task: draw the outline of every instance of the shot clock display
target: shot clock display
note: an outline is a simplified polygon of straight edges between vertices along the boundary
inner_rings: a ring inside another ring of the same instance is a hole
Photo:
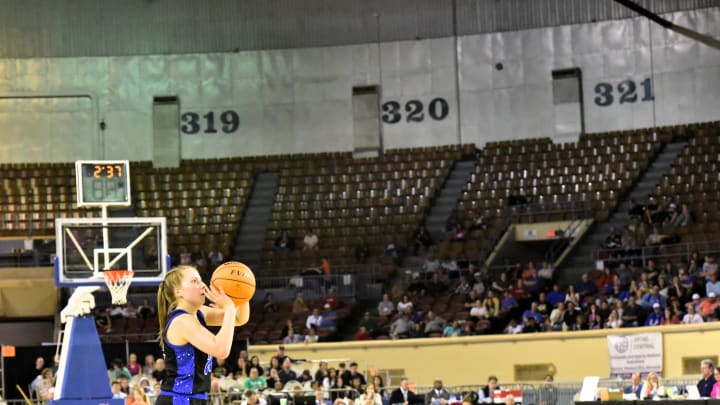
[[[129,161],[125,160],[116,160],[114,161],[76,161],[77,198],[78,206],[126,206],[130,205],[130,182]]]

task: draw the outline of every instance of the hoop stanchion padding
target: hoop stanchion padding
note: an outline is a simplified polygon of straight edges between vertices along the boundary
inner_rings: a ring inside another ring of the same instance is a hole
[[[48,405],[91,405],[95,404],[124,405],[124,399],[113,399],[105,360],[93,316],[71,317],[66,324],[62,360],[55,389],[55,399],[48,402]]]

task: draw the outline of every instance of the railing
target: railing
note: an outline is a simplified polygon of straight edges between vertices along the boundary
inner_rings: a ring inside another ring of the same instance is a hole
[[[688,258],[694,251],[700,253],[701,257],[707,254],[713,254],[720,253],[720,241],[715,240],[707,241],[691,242],[675,244],[668,244],[660,246],[646,246],[633,249],[617,248],[610,249],[604,248],[593,251],[591,255],[591,260],[596,261],[601,260],[608,264],[613,264],[627,262],[640,262],[644,267],[648,260],[666,259],[679,258],[677,257]]]
[[[342,297],[354,297],[358,291],[370,284],[378,282],[381,277],[379,264],[352,265],[334,266],[332,271],[338,271],[337,274],[325,275],[317,274],[306,269],[297,268],[281,269],[273,269],[273,273],[285,274],[281,276],[257,276],[256,281],[257,289],[294,289],[313,296],[323,296],[329,286],[334,286],[338,295]]]
[[[575,201],[575,200],[570,201],[542,202],[538,202],[516,205],[509,207],[512,218],[524,222],[534,222],[538,216],[547,216],[555,214],[562,214],[565,219],[583,219],[593,217],[592,212],[592,206],[590,201],[586,200]]]
[[[520,391],[522,395],[522,403],[529,405],[574,405],[575,398],[582,386],[582,382],[519,383],[511,383],[505,384],[501,382],[499,387],[505,390]],[[222,391],[210,394],[208,403],[212,405],[227,405],[243,399],[244,390],[241,381],[229,380],[220,384]],[[268,388],[260,393],[264,398],[278,397],[287,399],[287,405],[294,405],[294,395],[311,396],[315,394],[308,385],[289,383],[280,393]],[[360,395],[359,391],[347,387],[338,389],[322,389],[324,399],[347,398],[349,404]],[[700,377],[696,378],[682,378],[666,379],[662,382],[666,389],[673,390],[680,394],[685,393],[686,385],[695,385]],[[468,395],[477,394],[485,385],[458,385],[445,387],[451,395],[461,399]],[[613,379],[603,379],[598,383],[598,388],[605,388],[618,391],[631,384],[629,380]],[[390,405],[389,400],[391,392],[398,386],[388,386],[378,390],[382,397],[384,405]],[[432,390],[433,386],[416,386],[413,391],[418,395],[424,395]],[[0,400],[0,404],[15,405],[27,405],[23,399],[10,399],[5,401]],[[43,401],[33,398],[33,405],[41,405]],[[153,404],[155,398],[151,397]],[[292,388],[293,385],[300,388]]]

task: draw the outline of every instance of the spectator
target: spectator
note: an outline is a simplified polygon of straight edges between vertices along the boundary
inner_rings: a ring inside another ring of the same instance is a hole
[[[438,316],[430,310],[427,314],[426,319],[424,331],[425,335],[428,335],[434,333],[442,333],[447,323],[444,319]]]
[[[645,322],[645,326],[657,326],[663,324],[664,318],[663,310],[660,304],[656,302],[656,303],[652,304],[652,311],[647,317]]]
[[[342,304],[337,294],[337,289],[336,291],[335,287],[330,287],[327,292],[327,294],[324,300],[324,305],[329,305],[330,309],[335,310],[336,310],[341,307]]]
[[[381,396],[377,391],[376,393],[376,387],[372,383],[365,386],[365,392],[356,399],[354,403],[358,405],[381,405],[383,404]],[[321,403],[317,405],[322,405]]]
[[[580,294],[578,293],[574,284],[569,284],[564,299],[565,303],[571,302],[577,306],[581,305],[580,304]]]
[[[495,391],[503,389],[498,385],[498,380],[496,376],[489,376],[487,385],[478,391],[478,403],[493,403],[493,396]]]
[[[226,377],[230,375],[230,371],[228,367],[225,363],[225,359],[221,358],[215,358],[215,364],[212,370],[212,376],[218,378],[222,378]]]
[[[313,326],[307,330],[307,334],[305,335],[304,342],[307,343],[316,343],[319,341],[319,337],[317,333],[317,328]]]
[[[711,396],[712,389],[716,381],[714,377],[714,365],[711,359],[705,359],[701,361],[701,378],[697,385],[700,396],[706,398]]]
[[[641,307],[636,304],[635,297],[629,297],[627,306],[624,308],[622,316],[623,327],[634,327],[642,324],[643,313]]]
[[[603,244],[603,247],[607,249],[615,249],[621,247],[621,234],[616,230],[615,226],[611,226],[610,231]]]
[[[144,388],[139,385],[137,385],[132,388],[132,395],[127,398],[127,405],[150,405],[150,401],[146,392]]]
[[[641,399],[657,399],[667,397],[667,393],[665,388],[662,383],[659,377],[655,372],[651,372],[648,376],[642,390]]]
[[[308,228],[304,237],[303,242],[304,245],[303,248],[304,251],[311,251],[313,252],[318,250],[319,239],[312,229]]]
[[[394,313],[395,309],[395,305],[390,298],[389,294],[385,293],[382,300],[378,305],[378,313],[380,316],[389,317]]]
[[[531,333],[540,332],[541,330],[540,325],[536,322],[535,318],[531,317],[530,319],[529,317],[527,323],[522,326],[522,330],[521,333]]]
[[[458,284],[452,294],[465,296],[465,295],[469,294],[472,289],[472,285],[469,282],[467,276],[463,275],[462,275]]]
[[[321,324],[323,319],[320,313],[319,309],[315,308],[312,312],[306,319],[305,325],[308,329],[309,328],[313,326],[319,327]]]
[[[370,255],[370,250],[364,238],[359,238],[354,250],[356,261],[357,263],[362,264],[366,263],[367,259]]]
[[[619,316],[617,310],[612,309],[609,315],[606,324],[605,322],[605,327],[611,329],[616,329],[622,327],[622,321]]]
[[[334,310],[327,302],[324,306],[324,310],[321,315],[322,316],[322,320],[318,328],[321,329],[326,329],[334,332],[336,330],[338,317],[337,311]]]
[[[127,394],[121,391],[121,385],[119,380],[112,380],[111,387],[112,399],[125,399],[127,398]]]
[[[680,324],[681,322],[679,315],[674,311],[672,307],[669,306],[664,309],[664,315],[662,325],[675,324]]]
[[[519,306],[518,302],[515,298],[510,291],[506,291],[501,301],[500,308],[501,306],[501,312],[507,313],[513,310]]]
[[[141,373],[142,369],[142,365],[138,362],[137,355],[134,353],[130,353],[128,357],[128,362],[126,366],[126,367],[133,377],[134,376],[138,375]]]
[[[681,206],[681,210],[673,215],[670,220],[670,224],[673,226],[685,227],[692,224],[692,216],[689,207],[685,202]]]
[[[399,387],[391,392],[389,403],[392,404],[415,405],[420,404],[424,402],[422,397],[418,397],[414,392],[410,390],[409,386],[409,382],[407,378],[403,378],[400,383]]]
[[[661,309],[664,309],[667,305],[667,298],[660,294],[660,286],[656,285],[652,287],[651,292],[647,293],[643,295],[641,304],[645,309],[653,308],[655,304],[658,304]]]
[[[397,259],[398,257],[398,251],[396,243],[393,237],[392,236],[388,236],[387,235],[386,242],[382,255],[383,257],[393,259]]]
[[[329,367],[328,366],[328,362],[323,360],[319,362],[319,365],[314,377],[314,380],[318,383],[322,385],[324,379],[328,377],[330,373]]]
[[[433,385],[433,389],[428,392],[425,397],[425,405],[448,405],[450,398],[450,392],[443,387],[443,383],[441,379],[435,378]]]
[[[369,332],[366,327],[361,325],[358,330],[353,336],[353,340],[359,341],[364,340],[372,340],[373,338],[371,334]]]
[[[402,300],[401,302],[398,302],[397,307],[398,312],[406,314],[409,314],[413,312],[414,306],[413,302],[410,300],[408,295],[403,295]]]
[[[274,301],[272,293],[267,293],[263,304],[263,308],[266,313],[271,313],[278,312],[278,308]]]
[[[402,313],[402,315],[395,320],[391,325],[390,332],[391,336],[396,339],[399,338],[406,338],[410,337],[414,334],[415,326],[414,322],[410,319],[407,313]]]
[[[143,299],[143,303],[137,308],[137,313],[139,314],[142,319],[146,320],[150,317],[155,314],[155,309],[153,305],[151,305],[148,299]]]
[[[720,294],[720,281],[718,278],[717,271],[713,271],[708,274],[708,277],[706,283],[706,295],[709,296],[711,292],[716,295]]]
[[[554,284],[552,290],[547,295],[547,300],[551,307],[556,307],[558,303],[565,302],[565,293],[560,290],[559,284]]]
[[[640,373],[634,372],[631,376],[631,384],[624,388],[624,394],[633,394],[635,398],[640,399],[641,389],[641,378]]]
[[[359,327],[365,327],[367,332],[372,336],[376,335],[378,328],[378,323],[372,317],[369,311],[366,311],[363,316],[360,322]]]
[[[247,389],[243,395],[244,399],[242,401],[240,405],[266,405],[267,403],[265,399],[260,397],[257,392],[251,389]]]
[[[513,318],[509,320],[509,322],[504,331],[507,334],[517,334],[521,333],[523,329],[522,325],[518,324],[517,320]]]
[[[480,299],[477,299],[470,308],[469,314],[472,321],[476,322],[482,319],[487,319],[489,316],[488,310],[482,303]]]
[[[308,306],[305,302],[302,292],[297,292],[294,300],[292,306],[292,312],[295,313],[303,312],[308,310]]]
[[[367,384],[366,380],[363,374],[359,373],[358,368],[358,364],[354,361],[349,364],[349,369],[343,377],[344,381],[347,385],[351,385],[353,379],[359,379],[362,386]]]
[[[417,256],[421,248],[426,252],[432,244],[432,240],[429,232],[424,226],[420,226],[416,231],[413,237],[412,243],[413,253],[414,256]]]
[[[545,261],[542,265],[540,269],[538,271],[538,275],[541,279],[545,281],[549,281],[552,280],[554,270],[552,266],[549,262]]]
[[[257,355],[253,355],[250,360],[250,367],[252,368],[256,368],[260,376],[264,376],[264,370],[263,368],[260,364],[260,360],[258,356]]]
[[[297,377],[296,373],[292,370],[291,366],[291,362],[289,358],[285,358],[282,364],[281,368],[278,372],[278,375],[284,387],[287,382],[292,381],[296,381]]]
[[[289,234],[287,230],[282,230],[279,236],[275,239],[274,244],[274,248],[275,252],[283,254],[288,253],[294,250],[294,240]]]
[[[720,301],[717,300],[715,293],[711,292],[707,297],[707,298],[701,301],[699,307],[698,311],[700,314],[706,321],[711,320],[713,316],[716,309],[720,305]]]
[[[209,265],[211,269],[215,269],[217,267],[224,261],[224,257],[222,253],[218,248],[217,246],[213,246],[207,256],[208,262]]]
[[[591,281],[588,273],[583,273],[581,277],[581,282],[577,286],[578,302],[575,303],[580,304],[588,297],[592,297],[596,295],[598,291],[597,287],[594,282]]]
[[[112,371],[111,375],[112,379],[118,379],[122,376],[125,376],[128,380],[132,379],[132,375],[128,369],[123,364],[122,359],[117,358],[112,361]]]
[[[283,338],[282,343],[285,345],[300,343],[300,342],[304,341],[305,337],[299,334],[296,334],[293,328],[290,328],[287,335]]]
[[[443,337],[452,337],[461,336],[462,334],[462,330],[458,321],[456,320],[449,324],[444,328],[443,333]]]

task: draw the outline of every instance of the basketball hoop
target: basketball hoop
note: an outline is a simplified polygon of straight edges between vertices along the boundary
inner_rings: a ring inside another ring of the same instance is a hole
[[[134,272],[130,270],[106,270],[102,272],[105,279],[105,282],[111,294],[113,304],[122,305],[127,302],[127,292],[132,281]]]

